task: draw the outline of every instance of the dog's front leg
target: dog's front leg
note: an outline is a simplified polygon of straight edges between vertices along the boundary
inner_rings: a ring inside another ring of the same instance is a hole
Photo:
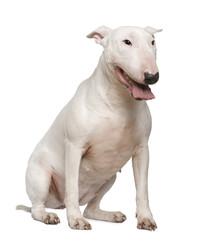
[[[136,205],[137,203],[136,215],[138,222],[136,227],[140,229],[155,230],[157,227],[150,210],[148,198],[148,176],[149,156],[149,152],[147,144],[146,146],[140,147],[134,155],[132,159],[134,176],[136,188]]]
[[[65,204],[67,211],[67,217],[69,225],[72,229],[90,230],[91,229],[91,225],[84,219],[80,211],[79,204],[79,188],[78,184],[79,176],[79,169],[82,156],[82,149],[79,147],[75,145],[68,140],[66,140],[65,143],[66,158],[65,163]]]

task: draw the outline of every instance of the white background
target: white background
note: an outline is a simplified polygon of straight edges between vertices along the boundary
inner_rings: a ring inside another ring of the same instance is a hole
[[[209,187],[210,183],[209,164],[210,159],[209,146],[210,123],[209,104],[210,78],[209,74],[210,36],[210,22],[208,1],[181,0],[171,1],[107,0],[47,1],[43,0],[29,1],[21,1],[0,0],[0,7],[0,141],[1,146],[0,153],[0,188],[1,226],[0,234],[2,239],[11,239],[17,237],[24,239],[123,239],[127,238],[138,239],[210,239],[210,206]],[[32,220],[29,213],[14,210],[17,204],[31,205],[26,194],[24,177],[27,161],[36,144],[47,130],[58,113],[73,95],[80,82],[90,76],[97,64],[102,48],[93,41],[84,37],[100,25],[105,25],[111,28],[115,28],[122,25],[151,26],[158,28],[163,28],[163,32],[156,35],[158,51],[158,63],[160,71],[160,79],[156,86],[151,87],[157,99],[148,102],[153,118],[153,128],[150,140],[150,158],[149,185],[150,205],[155,219],[158,225],[158,229],[154,233],[136,229],[135,208],[135,189],[130,161],[118,176],[117,182],[105,197],[102,203],[102,208],[109,210],[119,210],[127,214],[127,221],[121,224],[91,221],[93,231],[76,231],[69,228],[67,223],[65,210],[57,211],[62,223],[56,226],[48,226]]]

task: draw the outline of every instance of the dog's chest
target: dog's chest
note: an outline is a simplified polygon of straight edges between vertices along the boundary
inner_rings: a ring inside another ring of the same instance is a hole
[[[135,152],[138,145],[140,141],[140,131],[137,124],[136,120],[130,121],[126,121],[122,119],[114,120],[106,119],[99,124],[98,124],[95,130],[91,139],[90,145],[83,158],[82,164],[86,169],[94,171],[100,174],[111,175],[115,173],[121,169],[132,156]]]

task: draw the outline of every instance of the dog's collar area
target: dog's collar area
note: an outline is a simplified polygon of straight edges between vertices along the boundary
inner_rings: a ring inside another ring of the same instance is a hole
[[[114,67],[114,68],[120,80],[128,89],[128,90],[133,98],[137,100],[147,100],[154,99],[155,97],[151,90],[149,86],[144,84],[141,84],[132,79],[123,69],[117,66]]]

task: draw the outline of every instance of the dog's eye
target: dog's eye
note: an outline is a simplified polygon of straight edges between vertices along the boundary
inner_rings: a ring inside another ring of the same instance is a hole
[[[123,41],[126,45],[132,45],[132,43],[128,40],[127,39]]]
[[[155,44],[155,40],[154,40],[151,42],[154,47]]]

